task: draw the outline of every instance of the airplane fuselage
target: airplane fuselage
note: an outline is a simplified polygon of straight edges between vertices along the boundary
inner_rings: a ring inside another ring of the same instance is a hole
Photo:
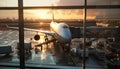
[[[51,22],[50,27],[51,31],[55,33],[55,38],[56,38],[58,42],[63,43],[67,43],[71,41],[71,33],[69,27],[66,23],[61,23]]]

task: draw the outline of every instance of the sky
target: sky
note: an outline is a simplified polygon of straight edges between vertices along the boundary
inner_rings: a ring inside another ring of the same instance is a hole
[[[60,5],[64,6],[65,5],[82,5],[84,4],[84,0],[24,0],[23,2],[25,7],[26,6],[49,6],[53,5],[55,6]],[[119,13],[120,9],[105,9],[107,10],[103,9],[89,9],[87,12],[87,18],[89,19],[93,19],[101,17],[112,18],[120,18],[120,11]],[[74,9],[76,10],[54,10],[54,14],[56,19],[82,19],[83,17],[83,11],[82,9],[78,10]],[[51,19],[51,10],[24,10],[24,17],[27,18],[45,19]],[[87,0],[87,4],[90,5],[118,5],[120,4],[120,0]],[[17,18],[18,16],[18,11],[16,10],[0,10],[0,18],[7,18],[5,17],[12,18]],[[18,3],[17,2],[19,1],[15,0],[0,0],[0,7],[6,7],[17,6]]]

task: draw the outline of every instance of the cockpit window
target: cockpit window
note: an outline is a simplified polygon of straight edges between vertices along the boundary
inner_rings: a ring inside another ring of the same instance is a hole
[[[63,28],[70,28],[66,25],[64,25]]]

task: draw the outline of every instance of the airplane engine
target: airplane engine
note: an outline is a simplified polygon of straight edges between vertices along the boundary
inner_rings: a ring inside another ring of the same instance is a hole
[[[40,35],[36,34],[34,37],[34,41],[35,39],[36,41],[40,39]]]

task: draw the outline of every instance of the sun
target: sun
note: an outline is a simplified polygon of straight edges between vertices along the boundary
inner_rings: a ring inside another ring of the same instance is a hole
[[[52,13],[50,8],[49,10],[28,10],[24,11],[26,12],[26,15],[28,15],[28,19],[31,14],[31,17],[42,19],[51,19],[52,15],[51,17]],[[60,0],[29,0],[31,1],[26,3],[31,4],[34,6],[34,5],[43,6],[56,6],[57,4]],[[50,13],[51,11],[51,15]],[[34,3],[34,1],[35,1],[35,2]]]

